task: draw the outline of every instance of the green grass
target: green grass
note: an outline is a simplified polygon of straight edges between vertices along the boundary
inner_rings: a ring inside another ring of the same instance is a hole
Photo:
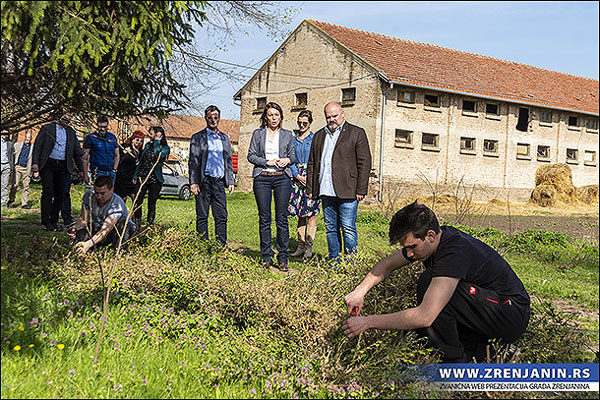
[[[133,241],[120,259],[98,364],[92,363],[100,320],[102,280],[114,259],[111,252],[100,252],[85,259],[72,254],[65,233],[46,233],[39,230],[39,213],[3,208],[1,214],[17,223],[2,223],[2,397],[219,398],[289,397],[312,398],[385,397],[438,398],[445,397],[418,384],[397,383],[398,362],[431,362],[437,359],[411,332],[367,332],[356,339],[346,340],[339,326],[345,317],[343,298],[364,276],[374,262],[395,249],[387,244],[387,220],[377,212],[360,208],[357,225],[361,247],[357,262],[334,271],[326,267],[327,248],[323,222],[319,215],[315,251],[318,255],[310,262],[290,261],[291,272],[285,275],[260,269],[258,215],[252,194],[235,193],[228,197],[230,251],[219,251],[213,243],[198,242],[195,232],[195,202],[159,199],[155,228]],[[549,233],[525,233],[509,237],[499,231],[470,228],[471,232],[502,252],[535,298],[569,301],[585,310],[598,312],[598,247]],[[526,362],[594,362],[588,347],[598,347],[598,320],[579,319],[556,310],[551,304],[535,300],[530,328],[520,344]],[[366,299],[365,314],[388,312],[414,305],[414,285],[420,268],[415,263],[372,290]],[[72,193],[74,214],[78,212],[83,189],[77,186]],[[294,237],[295,220],[290,219],[290,235]],[[39,192],[31,202],[39,206]],[[209,218],[211,237],[215,230]]]

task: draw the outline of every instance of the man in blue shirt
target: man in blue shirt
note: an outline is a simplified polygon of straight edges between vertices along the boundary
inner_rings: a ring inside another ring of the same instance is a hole
[[[190,144],[189,172],[190,176],[190,189],[196,197],[196,229],[201,238],[208,239],[208,220],[209,208],[212,208],[213,217],[215,221],[215,231],[216,239],[225,247],[227,236],[227,216],[225,186],[230,195],[234,189],[234,183],[230,141],[228,136],[221,132],[218,128],[220,117],[220,111],[216,106],[212,105],[205,109],[206,128],[193,135]]]
[[[94,180],[98,176],[109,176],[114,182],[119,161],[119,147],[115,135],[108,131],[108,126],[109,122],[107,116],[100,116],[97,120],[97,127],[96,131],[86,136],[83,143],[84,155],[83,159],[84,167],[84,174]]]
[[[23,183],[23,188],[21,198],[21,207],[24,209],[31,209],[28,204],[30,188],[32,157],[33,153],[31,139],[32,135],[30,131],[26,131],[23,142],[18,142],[14,145],[15,151],[15,171],[14,180],[12,184],[9,199],[9,204],[13,203],[15,199],[17,189],[21,180]]]

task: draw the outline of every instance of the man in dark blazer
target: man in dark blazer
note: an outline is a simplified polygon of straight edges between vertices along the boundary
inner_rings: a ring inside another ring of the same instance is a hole
[[[205,109],[206,128],[196,133],[192,136],[190,144],[189,163],[190,189],[196,197],[196,229],[201,238],[208,239],[208,222],[209,208],[212,208],[212,212],[215,223],[215,231],[216,239],[225,247],[227,239],[227,211],[225,187],[230,195],[234,189],[234,181],[230,138],[218,129],[220,118],[220,111],[216,106],[212,105]]]
[[[318,198],[322,200],[324,220],[326,226],[329,257],[332,262],[337,263],[339,255],[342,251],[342,235],[345,253],[350,254],[355,253],[358,242],[356,223],[358,204],[368,192],[368,184],[372,160],[367,136],[364,129],[346,122],[344,113],[339,103],[330,101],[325,107],[326,126],[315,133],[312,144],[307,169],[307,194],[314,199]]]
[[[63,117],[56,122],[44,125],[36,137],[33,148],[32,171],[34,177],[41,177],[42,186],[41,209],[41,220],[43,229],[47,231],[58,231],[58,218],[63,200],[67,174],[73,173],[73,160],[79,170],[80,179],[84,181],[82,158],[83,153],[74,129],[70,127],[67,119]]]

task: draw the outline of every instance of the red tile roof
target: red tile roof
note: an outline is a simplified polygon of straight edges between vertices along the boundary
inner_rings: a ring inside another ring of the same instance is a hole
[[[174,114],[161,121],[153,117],[143,117],[139,120],[131,120],[127,129],[128,133],[140,130],[146,133],[149,126],[154,125],[158,125],[164,127],[167,138],[182,139],[190,139],[193,134],[205,128],[206,124],[204,117],[196,116],[178,115]],[[239,131],[240,123],[236,120],[229,120],[221,119],[219,125],[219,129],[230,137],[231,142],[235,143],[239,142]],[[111,120],[110,128],[115,132],[118,130],[118,121]]]
[[[481,95],[557,108],[561,108],[599,114],[599,80],[570,75],[517,63],[449,49],[427,44],[404,40],[316,21],[309,20],[308,23],[316,27],[368,63],[392,82],[422,85],[447,90],[469,93],[475,96]]]

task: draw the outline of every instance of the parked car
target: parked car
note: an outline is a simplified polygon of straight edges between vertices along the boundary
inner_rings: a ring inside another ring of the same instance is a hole
[[[191,192],[188,177],[182,173],[182,167],[180,163],[176,162],[177,163],[167,163],[163,164],[163,171],[164,182],[160,194],[162,196],[178,196],[179,199],[186,200],[190,199],[192,193]]]

